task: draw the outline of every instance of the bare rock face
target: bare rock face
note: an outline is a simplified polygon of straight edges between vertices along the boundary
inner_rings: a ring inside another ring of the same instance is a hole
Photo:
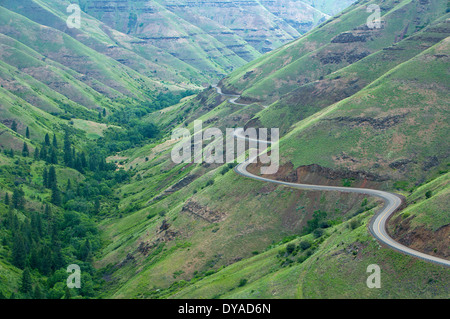
[[[183,212],[188,213],[196,217],[204,220],[210,223],[217,223],[222,221],[226,219],[226,214],[218,211],[214,211],[205,206],[203,206],[198,203],[193,201],[189,201],[183,206],[182,211]]]

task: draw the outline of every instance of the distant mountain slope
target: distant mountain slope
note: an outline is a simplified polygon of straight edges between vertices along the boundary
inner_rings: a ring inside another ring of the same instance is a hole
[[[97,18],[116,30],[138,37],[144,42],[161,48],[189,64],[204,71],[208,74],[226,74],[236,68],[283,44],[291,41],[329,17],[330,16],[301,1],[257,1],[253,0],[233,1],[187,1],[157,0],[147,1],[116,1],[112,0],[102,1],[80,0],[79,3],[84,11]],[[341,1],[333,10],[327,8],[327,12],[333,13],[336,8],[344,9],[353,1]],[[317,1],[320,6],[327,7],[326,3],[331,1]]]
[[[64,17],[58,9],[67,8],[63,6],[48,7],[42,3],[25,1],[2,1],[0,8],[0,102],[1,122],[7,129],[15,122],[20,133],[24,135],[26,126],[33,130],[32,139],[39,142],[47,132],[61,129],[59,124],[67,124],[71,118],[80,118],[88,120],[97,120],[99,112],[110,113],[120,109],[129,107],[142,108],[151,105],[160,94],[183,92],[188,89],[198,89],[202,81],[209,81],[195,69],[156,48],[149,47],[143,50],[132,46],[134,39],[108,28],[92,18],[85,17],[86,29],[75,31],[67,28]],[[13,131],[6,129],[1,136],[0,147],[17,149],[21,148]],[[5,7],[14,8],[18,13],[9,10]],[[48,25],[39,24],[44,21]]]
[[[250,63],[246,66],[234,72],[222,81],[221,85],[226,90],[242,93],[244,97],[250,100],[264,100],[266,104],[277,100],[282,96],[296,89],[300,86],[317,81],[325,76],[345,67],[403,39],[413,34],[437,18],[447,7],[447,3],[440,1],[427,0],[425,1],[384,1],[381,5],[381,28],[368,29],[367,20],[372,13],[366,11],[369,5],[377,5],[377,1],[359,1],[303,37]]]

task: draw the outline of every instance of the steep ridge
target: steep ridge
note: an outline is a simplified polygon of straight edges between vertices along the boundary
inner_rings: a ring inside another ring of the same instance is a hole
[[[371,14],[366,8],[370,5],[378,5],[376,1],[359,1],[301,38],[283,47],[268,54],[238,70],[222,81],[221,85],[225,92],[233,92],[240,93],[250,101],[255,100],[265,100],[266,104],[277,100],[282,96],[296,89],[300,86],[316,81],[332,73],[387,47],[420,30],[430,22],[435,20],[446,11],[447,4],[441,1],[427,0],[426,2],[418,1],[384,1],[381,7],[381,28],[368,29],[366,23]]]

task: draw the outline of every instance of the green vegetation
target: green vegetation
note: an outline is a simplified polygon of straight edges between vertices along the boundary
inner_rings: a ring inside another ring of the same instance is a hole
[[[246,106],[232,105],[211,87],[199,93],[200,86],[261,54],[238,36],[226,44],[208,33],[218,34],[216,24],[197,26],[188,13],[173,12],[162,6],[155,18],[164,33],[169,26],[177,30],[176,37],[190,42],[184,52],[158,35],[139,45],[152,31],[146,30],[138,4],[104,23],[86,13],[86,26],[77,37],[60,26],[66,15],[64,2],[35,0],[36,10],[29,10],[25,0],[10,0],[0,7],[0,100],[0,298],[354,298],[448,298],[449,270],[379,246],[368,231],[369,222],[382,203],[371,197],[349,193],[304,191],[240,177],[232,171],[236,164],[174,164],[171,159],[171,132],[176,126],[193,130],[193,120],[202,119],[205,127],[279,127],[281,131],[280,152],[282,166],[276,178],[313,184],[376,188],[400,193],[406,197],[406,207],[392,217],[388,230],[398,241],[430,254],[448,256],[448,111],[448,16],[446,4],[441,1],[384,1],[382,29],[366,30],[366,6],[375,1],[360,1],[299,39],[258,58],[221,81],[224,90],[242,92],[244,98],[255,103]],[[81,265],[83,289],[66,290],[67,264]],[[365,283],[369,264],[381,265],[383,289],[368,289]],[[334,12],[336,1],[316,1],[316,6]],[[244,58],[225,45],[240,43]],[[321,14],[313,9],[314,24],[320,24]],[[79,1],[86,11],[90,0]],[[186,24],[175,18],[177,14],[185,18]],[[16,33],[9,26],[14,20]]]

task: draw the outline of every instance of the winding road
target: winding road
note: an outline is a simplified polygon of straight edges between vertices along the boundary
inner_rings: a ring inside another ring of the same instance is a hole
[[[444,266],[450,267],[450,261],[423,253],[412,249],[397,242],[389,236],[386,227],[387,222],[392,215],[399,209],[403,201],[401,196],[393,193],[378,190],[362,188],[341,187],[292,183],[270,179],[255,175],[247,171],[247,167],[253,162],[254,158],[249,158],[235,167],[235,172],[241,176],[264,182],[272,183],[298,189],[317,191],[335,191],[345,193],[353,193],[362,194],[379,198],[384,201],[384,205],[382,209],[377,212],[370,222],[369,229],[373,236],[382,243],[399,252],[421,259],[425,261]],[[219,87],[213,86],[218,94],[226,97],[230,97],[229,102],[230,104],[245,106],[249,104],[243,104],[235,102],[241,97],[238,95],[224,94]],[[236,138],[243,139],[249,139],[243,135],[243,130],[240,130],[235,133]],[[271,141],[258,140],[259,143],[269,145]]]

